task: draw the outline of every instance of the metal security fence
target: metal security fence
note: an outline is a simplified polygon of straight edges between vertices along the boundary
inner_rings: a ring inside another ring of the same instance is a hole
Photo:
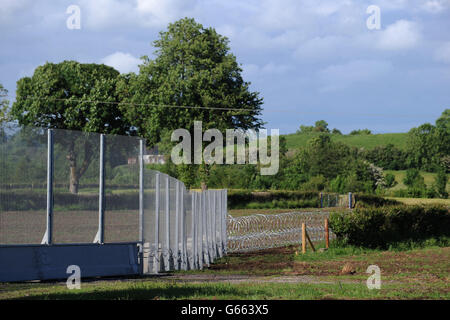
[[[292,212],[287,213],[268,215],[260,214],[235,218],[228,216],[227,222],[228,226],[227,232],[228,234],[228,252],[244,252],[284,246],[294,244],[301,244],[302,224],[305,223],[307,227],[307,231],[312,242],[325,240],[325,231],[324,220],[330,216],[326,213],[320,213]],[[334,234],[330,231],[330,239],[336,238]]]
[[[200,269],[208,265],[226,252],[226,205],[227,197],[226,190],[211,190],[200,192],[189,191],[182,182],[165,174],[144,168],[145,141],[137,137],[99,134],[75,131],[24,127],[15,127],[0,131],[0,257],[0,281],[34,279],[36,274],[45,279],[62,274],[60,268],[47,272],[49,266],[56,265],[75,253],[77,263],[92,271],[92,275],[105,275],[134,273],[139,265],[140,273],[154,273],[172,270]],[[75,246],[94,252],[97,257],[85,256]],[[34,252],[26,262],[21,260],[19,252]],[[33,266],[21,272],[14,272],[27,264]],[[108,265],[98,266],[99,261]],[[32,258],[37,254],[41,259]]]
[[[343,194],[336,193],[322,192],[319,194],[320,208],[335,207],[351,208],[353,207],[355,203],[355,199],[354,195],[350,192],[347,194],[341,195]]]
[[[188,191],[182,182],[158,171],[145,170],[145,178],[149,182],[146,183],[143,220],[143,267],[144,273],[155,273],[173,270],[201,269],[205,266],[209,266],[214,260],[226,254],[227,248],[226,220],[227,204],[227,195],[226,190],[207,190],[202,192]]]

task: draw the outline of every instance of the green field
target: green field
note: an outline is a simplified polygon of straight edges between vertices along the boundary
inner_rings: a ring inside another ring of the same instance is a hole
[[[361,148],[362,147],[366,149],[372,149],[377,146],[383,145],[392,144],[400,149],[404,150],[406,147],[406,141],[407,133],[384,133],[386,134],[358,135],[331,135],[332,141],[336,142],[340,142],[353,146]],[[290,150],[294,150],[306,145],[307,141],[314,137],[318,136],[320,133],[310,133],[306,134],[291,134],[285,135],[286,139],[287,147]]]

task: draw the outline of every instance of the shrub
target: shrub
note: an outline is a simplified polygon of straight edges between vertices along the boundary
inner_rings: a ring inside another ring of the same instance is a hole
[[[405,185],[409,187],[413,187],[420,188],[424,186],[424,178],[420,175],[420,171],[417,169],[409,169],[406,171],[406,175],[403,181]]]
[[[405,241],[418,241],[435,237],[450,236],[450,213],[448,209],[442,206],[392,206],[380,207],[358,208],[350,212],[338,212],[330,214],[330,227],[339,239],[351,245],[355,245],[373,248],[387,248],[393,244]]]
[[[390,188],[394,187],[397,183],[397,181],[395,179],[395,175],[388,173],[385,177],[385,186],[386,188]]]
[[[391,199],[386,199],[380,196],[369,194],[356,193],[354,196],[355,207],[380,207],[392,205],[399,205],[402,204],[398,201]]]

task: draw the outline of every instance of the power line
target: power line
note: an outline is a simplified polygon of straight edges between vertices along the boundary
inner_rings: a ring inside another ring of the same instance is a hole
[[[126,105],[143,106],[167,108],[199,109],[204,110],[234,111],[249,111],[254,112],[254,109],[244,108],[214,107],[192,106],[171,105],[127,102],[119,102],[96,100],[77,99],[65,98],[39,97],[32,97],[28,96],[22,99],[29,100],[42,100],[65,101],[69,101],[81,103],[98,103],[116,105]],[[312,112],[284,109],[278,109],[276,110],[260,110],[261,112],[278,113],[284,113],[304,115],[319,115],[342,116],[349,117],[353,116],[364,117],[372,117],[391,118],[395,117],[400,118],[411,118],[415,119],[418,118],[429,117],[431,114],[412,114],[408,113],[392,114],[375,114],[347,112]]]

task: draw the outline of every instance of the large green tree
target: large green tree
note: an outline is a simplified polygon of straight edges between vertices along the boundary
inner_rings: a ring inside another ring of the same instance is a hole
[[[73,61],[65,61],[57,64],[49,63],[37,67],[32,76],[20,79],[17,83],[17,89],[16,100],[12,106],[11,115],[22,125],[48,128],[78,130],[89,132],[116,134],[133,134],[131,127],[123,115],[117,104],[119,101],[116,94],[116,86],[119,73],[113,68],[105,65],[91,64],[84,64]],[[93,158],[95,145],[91,140],[76,133],[67,132],[60,135],[57,141],[66,154],[70,170],[70,190],[73,194],[78,192],[79,181],[88,168]]]
[[[260,129],[263,124],[260,118],[262,101],[258,93],[250,90],[250,83],[243,80],[241,68],[229,48],[229,40],[216,32],[213,28],[205,28],[193,19],[185,18],[168,25],[167,30],[160,32],[159,37],[153,44],[155,48],[154,58],[144,57],[138,74],[123,75],[117,89],[123,102],[122,109],[127,117],[138,130],[138,134],[146,139],[148,145],[152,146],[164,139],[164,135],[170,134],[174,129],[182,128],[190,131],[193,145],[193,136],[194,121],[202,121],[203,132],[208,129],[215,128],[225,134],[225,129]],[[191,177],[183,181],[188,184],[198,184],[190,179],[197,176],[201,181],[203,187],[209,173],[210,165],[177,166],[178,177]]]
[[[138,129],[140,135],[146,138],[149,146],[159,142],[164,129],[174,130],[180,127],[192,131],[194,121],[203,121],[203,130],[211,128],[222,130],[234,128],[260,128],[263,124],[260,119],[262,100],[257,92],[250,91],[249,87],[250,83],[244,81],[241,74],[242,70],[230,50],[227,38],[219,34],[212,28],[205,28],[193,19],[185,18],[168,25],[167,30],[160,32],[159,37],[153,44],[156,49],[154,60],[145,55],[138,75],[131,74],[123,76],[118,88],[122,98],[128,104],[123,104],[123,111]],[[171,108],[166,106],[187,106],[192,108]]]

